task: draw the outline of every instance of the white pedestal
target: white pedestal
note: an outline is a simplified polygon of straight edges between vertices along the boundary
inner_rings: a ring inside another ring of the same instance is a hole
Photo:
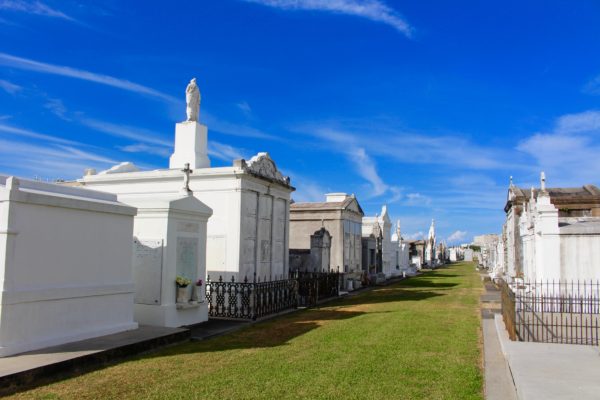
[[[122,196],[123,202],[138,208],[138,213],[134,221],[134,237],[133,265],[135,288],[135,320],[140,324],[157,326],[176,327],[201,323],[208,319],[207,303],[192,303],[190,286],[186,288],[183,300],[179,302],[175,280],[178,275],[195,282],[199,279],[206,282],[206,259],[207,221],[213,211],[193,196],[149,194],[150,195],[132,197]],[[204,284],[199,288],[199,297],[204,293]]]
[[[207,127],[195,121],[187,121],[176,124],[175,139],[175,149],[170,158],[169,169],[180,169],[184,168],[186,163],[189,163],[192,169],[201,168],[210,168],[210,161],[207,154]]]

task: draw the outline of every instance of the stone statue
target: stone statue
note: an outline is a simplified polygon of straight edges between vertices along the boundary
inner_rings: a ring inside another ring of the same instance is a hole
[[[541,186],[541,190],[542,192],[546,192],[546,179],[545,172],[542,171],[540,175]]]
[[[186,89],[186,105],[187,121],[198,121],[199,114],[199,110],[201,97],[199,89],[196,83],[196,78],[193,78],[188,85]]]

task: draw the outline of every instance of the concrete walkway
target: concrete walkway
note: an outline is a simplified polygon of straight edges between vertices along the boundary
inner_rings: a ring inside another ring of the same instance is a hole
[[[496,315],[494,320],[503,353],[508,361],[519,399],[524,400],[562,400],[575,399],[579,400],[600,399],[600,353],[598,347],[581,345],[554,344],[510,341],[503,322],[501,315]]]
[[[516,400],[517,396],[516,391],[508,365],[501,348],[500,342],[497,334],[493,315],[492,318],[486,318],[482,320],[482,325],[484,340],[484,360],[485,382],[485,398],[488,400]]]
[[[508,365],[508,364],[502,351],[495,324],[495,317],[501,310],[500,297],[500,293],[496,287],[489,282],[484,282],[485,292],[480,298],[482,306],[482,325],[484,360],[485,398],[488,400],[516,400],[517,396],[516,391]]]

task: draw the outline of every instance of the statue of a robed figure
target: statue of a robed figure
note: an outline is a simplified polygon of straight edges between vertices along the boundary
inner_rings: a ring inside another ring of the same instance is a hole
[[[186,89],[186,107],[187,121],[198,121],[199,117],[199,110],[201,98],[200,92],[198,87],[196,83],[196,78],[193,78],[188,85]]]

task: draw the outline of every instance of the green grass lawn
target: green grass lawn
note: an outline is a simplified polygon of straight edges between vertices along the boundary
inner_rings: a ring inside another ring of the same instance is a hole
[[[12,398],[141,399],[292,399],[296,398],[319,399],[483,399],[479,308],[480,280],[471,263],[461,263],[421,275],[390,286],[379,288],[317,308],[294,313],[250,327],[229,335],[201,342],[189,342],[116,364],[81,376],[17,394]]]

